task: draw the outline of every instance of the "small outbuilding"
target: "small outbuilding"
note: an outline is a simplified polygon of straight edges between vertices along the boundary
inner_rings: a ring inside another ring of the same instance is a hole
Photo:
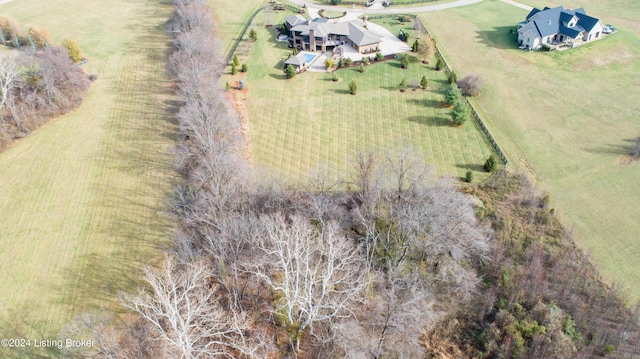
[[[308,58],[305,54],[301,53],[297,54],[290,57],[285,62],[285,70],[287,65],[292,65],[295,69],[297,74],[306,70],[310,64],[308,62]]]

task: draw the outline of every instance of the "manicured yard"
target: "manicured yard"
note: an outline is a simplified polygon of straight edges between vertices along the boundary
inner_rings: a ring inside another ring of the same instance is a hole
[[[526,11],[496,0],[488,0],[476,5],[421,16],[459,76],[469,73],[480,73],[486,80],[486,91],[476,102],[484,113],[490,127],[510,158],[514,170],[528,171],[551,194],[552,204],[557,207],[567,225],[575,230],[580,245],[590,251],[608,281],[618,283],[636,300],[640,299],[640,270],[638,266],[640,225],[638,179],[640,175],[640,164],[622,165],[620,160],[629,150],[632,138],[640,135],[640,105],[636,81],[640,68],[640,27],[636,19],[640,5],[633,1],[567,1],[562,4],[572,8],[584,6],[588,13],[601,17],[604,23],[617,24],[619,32],[594,43],[563,52],[525,52],[516,48],[509,30],[526,16]],[[536,0],[534,5],[557,5]]]
[[[102,2],[34,0],[9,3],[1,7],[2,13],[15,18],[27,27],[34,25],[48,29],[56,42],[68,37],[76,40],[90,61],[84,67],[88,73],[98,74],[98,79],[92,84],[87,98],[80,108],[47,124],[0,155],[0,303],[0,337],[58,339],[61,326],[83,311],[117,311],[120,306],[116,293],[133,289],[139,282],[142,265],[152,263],[160,253],[156,248],[166,245],[170,224],[163,213],[173,174],[168,150],[173,142],[172,97],[164,62],[170,48],[163,29],[171,11],[171,4],[143,0]],[[14,348],[0,348],[0,357],[44,357],[39,350],[24,352]]]
[[[449,120],[449,110],[443,107],[442,89],[446,81],[445,74],[413,61],[409,70],[401,70],[398,60],[365,66],[365,74],[358,73],[357,67],[337,71],[340,82],[332,82],[331,74],[306,72],[287,81],[282,71],[283,62],[291,52],[284,43],[275,43],[275,29],[262,26],[264,20],[261,14],[255,21],[260,40],[253,45],[248,57],[239,60],[248,63],[249,73],[225,77],[223,81],[235,82],[244,78],[248,88],[246,92],[232,91],[245,107],[248,114],[252,157],[256,171],[261,178],[266,174],[293,184],[305,182],[313,171],[325,166],[332,177],[344,177],[349,170],[350,157],[359,150],[370,150],[381,153],[404,148],[412,149],[428,163],[435,165],[437,172],[463,176],[468,168],[474,169],[476,181],[487,177],[481,170],[482,164],[492,151],[482,133],[471,123],[459,128],[452,127]],[[429,81],[428,89],[400,93],[397,88],[404,76],[410,85],[414,80],[418,83],[424,74]],[[348,94],[348,84],[353,80],[357,81],[358,91],[356,97]]]

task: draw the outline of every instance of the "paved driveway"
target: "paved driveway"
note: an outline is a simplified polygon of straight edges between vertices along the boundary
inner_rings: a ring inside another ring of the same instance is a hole
[[[391,7],[381,9],[376,6],[364,9],[351,7],[323,5],[315,4],[310,4],[303,0],[288,0],[291,2],[301,6],[305,5],[310,8],[323,9],[340,12],[345,11],[359,15],[366,14],[396,14],[417,13],[435,11],[469,5],[481,2],[483,0],[458,0],[453,2],[441,4],[417,6],[418,7],[399,7],[389,6]]]

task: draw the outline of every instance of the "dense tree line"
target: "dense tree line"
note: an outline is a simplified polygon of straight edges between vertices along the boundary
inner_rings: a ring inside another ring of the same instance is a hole
[[[10,18],[0,17],[0,42],[20,48],[0,56],[0,151],[13,140],[25,136],[51,117],[69,112],[82,102],[90,83],[90,78],[72,60],[67,48],[52,45],[45,30],[33,27],[24,36],[17,23]]]
[[[205,0],[175,0],[175,13],[168,25],[175,49],[169,61],[177,79],[181,106],[178,112],[179,136],[176,152],[176,168],[182,176],[169,208],[176,221],[173,251],[159,270],[146,269],[147,288],[135,294],[123,295],[122,300],[134,315],[112,322],[98,317],[84,317],[73,327],[74,333],[93,337],[98,344],[89,355],[104,358],[204,358],[215,357],[240,358],[289,357],[322,358],[434,358],[436,354],[473,357],[481,351],[492,357],[516,357],[524,353],[587,353],[589,332],[599,321],[590,321],[559,301],[571,297],[590,293],[588,286],[577,285],[562,293],[565,283],[552,281],[560,275],[546,275],[541,266],[542,244],[524,246],[522,234],[504,230],[513,227],[498,210],[500,202],[481,191],[473,197],[460,191],[453,177],[436,178],[432,170],[410,151],[402,150],[382,156],[364,152],[353,156],[351,172],[341,181],[333,181],[320,171],[302,190],[253,178],[237,114],[231,109],[218,85],[223,66],[217,45],[212,36],[213,20]],[[531,209],[527,224],[556,221],[552,214],[540,208],[533,195],[524,197],[514,191],[500,199]],[[591,315],[598,304],[608,303],[612,309],[606,318],[614,320],[622,305],[612,292],[605,290],[606,302],[599,293],[581,309]],[[620,343],[612,338],[619,334],[618,329],[597,333],[593,348]],[[500,177],[489,185],[508,190],[511,183],[508,177]],[[509,336],[513,331],[526,333],[519,342]],[[532,350],[534,343],[544,343],[547,347]],[[537,325],[531,320],[526,315],[536,315]],[[517,266],[531,262],[531,268]]]
[[[640,329],[638,325],[640,311],[628,309],[617,290],[601,281],[597,270],[580,248],[576,246],[571,232],[564,228],[554,214],[554,209],[549,207],[549,196],[538,195],[526,177],[500,172],[489,183],[470,191],[485,205],[478,211],[481,217],[490,219],[496,238],[492,259],[482,270],[484,277],[480,293],[469,302],[455,311],[438,326],[438,337],[457,344],[470,358],[480,353],[487,358],[589,358],[609,356],[635,358],[640,352]]]

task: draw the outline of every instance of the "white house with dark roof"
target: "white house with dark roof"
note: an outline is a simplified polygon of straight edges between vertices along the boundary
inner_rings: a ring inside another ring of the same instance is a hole
[[[561,6],[553,8],[546,7],[542,10],[534,9],[527,15],[526,20],[518,24],[518,41],[521,47],[533,50],[538,49],[544,45],[552,46],[560,44],[566,44],[573,47],[598,39],[602,36],[604,27],[600,20],[587,15],[584,9],[580,8],[575,10],[565,9]]]
[[[324,52],[333,50],[337,46],[347,44],[355,49],[361,54],[371,53],[379,50],[382,40],[382,36],[373,31],[367,29],[365,23],[360,20],[340,21],[318,18],[311,20],[307,20],[300,15],[293,15],[286,18],[285,22],[291,34],[293,45],[307,51],[320,51]]]

